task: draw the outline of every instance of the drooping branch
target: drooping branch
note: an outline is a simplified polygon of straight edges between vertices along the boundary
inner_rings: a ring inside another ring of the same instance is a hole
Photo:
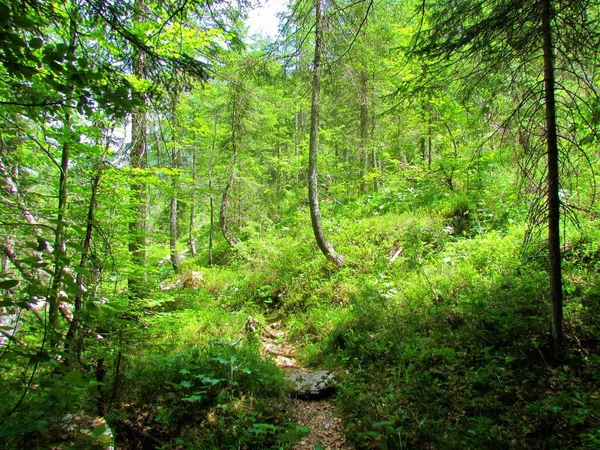
[[[15,182],[1,160],[0,161],[0,175],[2,176],[2,180],[8,193],[15,201],[20,210],[23,217],[27,223],[31,226],[33,231],[39,242],[45,251],[50,254],[53,252],[52,248],[48,241],[44,238],[43,238],[41,230],[35,217],[27,207],[23,198]]]
[[[16,344],[20,346],[26,346],[26,344],[22,341],[9,332],[1,328],[0,329],[0,334],[1,334],[8,339],[12,341]]]

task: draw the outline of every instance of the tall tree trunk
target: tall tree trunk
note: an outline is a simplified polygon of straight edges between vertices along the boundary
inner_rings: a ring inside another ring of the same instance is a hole
[[[212,166],[209,169],[209,178],[208,182],[209,192],[209,211],[210,215],[209,234],[209,245],[208,264],[212,265],[214,261],[213,259],[214,237],[214,195],[212,191]]]
[[[431,110],[430,113],[428,121],[428,136],[427,157],[427,164],[428,170],[431,170],[432,160],[432,142],[433,132],[432,123]]]
[[[3,247],[8,248],[6,249],[12,250],[14,243],[15,240],[14,235],[7,234],[4,239],[4,242]],[[1,270],[3,275],[7,275],[9,271],[9,265],[10,261],[9,257],[5,254],[2,260],[2,268]]]
[[[424,125],[426,122],[427,126],[426,137],[422,135],[420,143],[421,145],[421,152],[423,160],[427,165],[428,170],[431,170],[432,156],[432,114],[431,93],[426,91],[421,98],[422,103],[421,116]],[[422,62],[421,66],[422,72],[422,78],[426,79],[428,75],[428,68],[426,64]]]
[[[373,186],[374,192],[379,192],[380,188],[380,180],[383,173],[383,165],[379,160],[377,152],[377,148],[375,144],[375,134],[376,122],[375,109],[371,107],[371,120],[370,135],[369,137],[372,148],[371,154],[372,160],[372,166],[374,170],[379,172],[373,181]]]
[[[369,155],[367,142],[368,140],[368,105],[367,82],[367,75],[365,71],[361,69],[360,76],[360,91],[359,95],[360,101],[360,157],[362,160],[362,178],[360,186],[361,187],[360,191],[364,193],[368,190],[365,180],[369,173]]]
[[[81,328],[81,319],[83,307],[83,295],[86,291],[83,282],[83,273],[86,267],[89,256],[89,252],[91,245],[97,199],[97,194],[100,183],[104,163],[100,162],[96,176],[92,180],[90,201],[89,201],[86,224],[86,229],[80,261],[76,279],[77,292],[74,301],[73,319],[71,323],[67,334],[66,345],[67,353],[73,353],[73,347],[76,346],[78,355],[80,354],[81,348],[79,336],[79,332]]]
[[[560,239],[560,210],[559,187],[559,156],[556,117],[554,65],[554,52],[552,40],[552,9],[551,0],[539,0],[542,11],[543,53],[544,65],[544,73],[547,153],[548,167],[548,191],[547,195],[548,209],[548,239],[549,259],[550,293],[553,323],[552,332],[554,342],[557,347],[563,342],[563,304]]]
[[[282,182],[283,176],[281,168],[282,166],[282,153],[281,149],[282,145],[278,140],[277,147],[277,160],[276,179],[277,201],[277,211],[280,215],[281,211],[282,191]]]
[[[172,187],[173,191],[170,203],[170,242],[171,262],[175,272],[179,272],[181,267],[180,255],[177,248],[178,230],[178,187],[178,174],[172,175]],[[172,169],[179,169],[179,154],[176,141],[176,136],[177,122],[176,118],[177,112],[178,94],[176,91],[173,98],[172,113],[172,133],[173,143],[171,155],[171,163]],[[177,86],[175,89],[179,89]]]
[[[170,203],[170,248],[171,260],[172,266],[175,272],[179,272],[181,268],[181,261],[179,253],[177,248],[178,230],[178,219],[177,215],[178,209],[178,200],[176,195],[172,195]],[[176,189],[175,185],[173,188]]]
[[[232,145],[233,153],[231,163],[231,174],[223,194],[220,210],[220,227],[223,235],[231,247],[234,246],[240,241],[237,237],[231,233],[227,214],[230,204],[231,193],[236,176],[238,152],[238,145],[239,109],[239,97],[238,88],[234,81],[232,84],[233,97],[231,123],[232,137]]]
[[[301,111],[296,111],[294,118],[294,154],[295,158],[298,158],[299,152],[300,131]],[[300,173],[299,169],[296,173],[296,184],[299,184],[300,178]]]
[[[216,146],[217,132],[219,118],[219,114],[216,114],[214,119],[213,128],[211,148],[208,171],[209,204],[210,223],[209,226],[209,245],[208,264],[213,266],[214,260],[213,254],[214,244],[214,218],[215,214],[214,201],[213,184],[212,180],[215,150]]]
[[[129,242],[128,246],[133,266],[130,271],[128,282],[130,297],[135,298],[140,298],[144,296],[143,284],[145,280],[146,248],[147,220],[147,198],[146,185],[137,178],[131,186],[133,197],[134,212],[129,224]],[[141,105],[140,109],[132,115],[132,142],[130,160],[131,167],[135,169],[145,169],[147,165],[146,145],[147,141],[147,120],[145,108],[147,99],[145,93],[138,93]],[[140,78],[144,78],[146,74],[145,57],[142,50],[138,49],[133,62],[133,74]],[[134,21],[139,23],[144,22],[145,0],[134,0]]]
[[[339,267],[343,266],[344,262],[344,258],[340,255],[336,253],[333,247],[326,239],[323,231],[319,206],[318,187],[318,163],[319,129],[320,97],[322,44],[322,25],[321,0],[316,0],[315,41],[315,51],[314,55],[310,132],[309,149],[308,188],[309,206],[313,231],[318,245],[324,256],[334,264]]]
[[[55,230],[54,253],[55,258],[52,285],[48,298],[49,322],[51,333],[50,343],[53,348],[58,345],[57,334],[57,330],[59,322],[59,305],[60,301],[59,297],[62,286],[66,264],[66,227],[67,205],[68,195],[67,186],[70,152],[70,145],[73,138],[71,126],[71,115],[69,109],[65,107],[64,112],[63,137],[64,141],[62,145],[59,182],[57,221]],[[76,12],[73,10],[70,20],[70,40],[67,52],[69,62],[74,59],[75,49],[76,28],[75,20]],[[67,96],[68,99],[72,96],[73,88],[70,86]]]
[[[189,232],[189,238],[188,243],[191,256],[196,256],[197,253],[196,240],[194,235],[195,231],[195,213],[196,191],[197,170],[196,163],[196,154],[195,149],[192,154],[192,190],[190,200]]]

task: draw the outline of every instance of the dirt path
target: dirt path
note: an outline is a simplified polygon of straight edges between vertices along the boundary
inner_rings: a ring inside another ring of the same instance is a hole
[[[336,408],[332,399],[307,400],[295,398],[290,398],[285,405],[291,420],[304,427],[312,427],[311,434],[295,444],[294,450],[332,449],[352,449],[345,437],[342,420],[335,415]],[[296,359],[296,348],[287,341],[286,335],[280,322],[271,325],[263,326],[254,318],[248,316],[247,325],[250,331],[259,332],[262,345],[262,352],[264,357],[272,358],[277,366],[282,367],[288,375],[303,372],[310,372],[314,370],[302,367]]]
[[[313,450],[320,447],[324,449],[347,449],[351,448],[344,436],[342,420],[334,415],[335,409],[335,404],[330,399],[322,400],[308,400],[290,399],[287,406],[290,414],[290,419],[302,426],[310,426],[312,430],[311,434],[295,444],[294,449],[299,450]]]

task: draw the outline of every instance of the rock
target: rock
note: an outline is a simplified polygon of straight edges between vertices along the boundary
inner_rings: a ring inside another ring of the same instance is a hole
[[[292,357],[296,351],[294,349],[286,346],[282,343],[281,344],[277,344],[270,342],[262,342],[262,345],[265,351],[270,354],[275,356],[279,356]]]
[[[184,283],[182,279],[178,277],[178,279],[173,282],[173,283],[166,285],[163,283],[161,283],[161,290],[165,291],[169,291],[182,288]]]
[[[203,275],[201,272],[193,271],[185,275],[183,280],[183,284],[184,288],[196,290],[200,288],[202,284],[203,280]]]
[[[258,319],[257,319],[252,316],[248,315],[245,324],[245,331],[248,333],[253,333],[257,331],[260,327],[261,325]]]
[[[179,277],[172,283],[167,285],[161,283],[161,290],[165,291],[169,291],[177,289],[183,289],[183,288],[196,290],[201,287],[203,280],[203,275],[201,272],[193,271],[182,275]]]
[[[284,357],[286,356],[276,356],[275,360],[275,364],[277,367],[284,368],[295,368],[299,366],[298,362],[292,358]]]
[[[294,396],[301,399],[310,400],[322,399],[330,396],[335,392],[335,388],[333,384],[334,378],[333,374],[329,371],[321,370],[322,371],[308,372],[299,372],[289,375],[288,378],[292,383],[294,387],[292,394]]]
[[[272,328],[274,327],[271,327],[267,325],[268,326],[264,326],[263,331],[264,334],[273,339],[280,339],[285,337],[285,333],[282,331],[277,331]]]

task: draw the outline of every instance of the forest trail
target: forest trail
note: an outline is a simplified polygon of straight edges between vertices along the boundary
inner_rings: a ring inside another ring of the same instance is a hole
[[[342,420],[335,415],[336,408],[333,400],[329,397],[314,399],[305,399],[292,396],[286,403],[285,407],[288,413],[290,420],[302,427],[311,427],[311,433],[293,446],[294,450],[303,450],[326,449],[338,450],[352,448],[346,439]],[[302,366],[296,358],[297,349],[289,343],[281,323],[274,323],[270,325],[263,326],[255,319],[249,316],[246,325],[249,331],[257,332],[260,338],[262,357],[273,359],[276,365],[284,369],[289,377],[296,375],[319,372]]]

